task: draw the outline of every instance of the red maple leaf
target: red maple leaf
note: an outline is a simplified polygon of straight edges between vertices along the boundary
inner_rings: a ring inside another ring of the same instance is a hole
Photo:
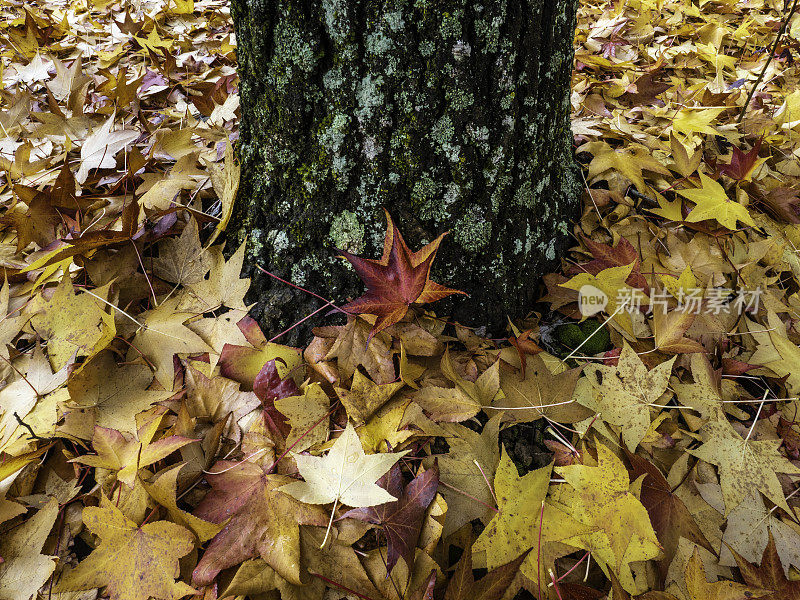
[[[581,236],[593,257],[591,261],[570,267],[569,273],[574,274],[585,272],[596,275],[601,271],[608,268],[628,265],[632,262],[636,262],[626,282],[629,286],[640,289],[649,295],[649,286],[641,271],[639,254],[635,247],[625,238],[621,238],[615,247],[593,241],[585,236]]]
[[[345,251],[337,251],[353,265],[356,272],[367,287],[367,292],[363,296],[343,306],[341,310],[355,314],[367,314],[376,315],[377,319],[370,333],[370,337],[402,319],[412,304],[420,304],[433,302],[454,294],[465,294],[463,292],[445,287],[430,280],[429,276],[432,263],[445,232],[417,252],[411,252],[386,210],[387,228],[384,245],[383,255],[380,260],[362,258]]]
[[[282,379],[278,373],[274,358],[265,363],[253,382],[253,391],[262,403],[263,409],[263,417],[268,430],[285,440],[288,435],[290,428],[284,415],[279,412],[274,404],[275,400],[301,394],[294,380],[289,377]]]
[[[719,171],[729,176],[733,179],[739,181],[743,180],[750,172],[756,162],[763,138],[762,135],[756,142],[751,150],[745,153],[735,146],[732,149],[732,155],[730,164],[726,165],[719,165]]]

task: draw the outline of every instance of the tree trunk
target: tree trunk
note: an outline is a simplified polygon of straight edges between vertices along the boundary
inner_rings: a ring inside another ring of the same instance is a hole
[[[571,147],[569,94],[577,0],[232,0],[232,11],[236,27],[242,113],[239,151],[242,177],[231,228],[240,241],[248,237],[247,274],[253,277],[254,316],[273,333],[318,309],[320,301],[261,274],[255,265],[338,302],[363,294],[363,284],[333,250],[337,248],[375,258],[380,256],[385,228],[382,208],[387,207],[412,250],[449,229],[434,263],[433,280],[466,291],[470,296],[435,309],[467,324],[503,329],[507,317],[527,313],[537,293],[538,278],[556,265],[575,213],[580,187]]]

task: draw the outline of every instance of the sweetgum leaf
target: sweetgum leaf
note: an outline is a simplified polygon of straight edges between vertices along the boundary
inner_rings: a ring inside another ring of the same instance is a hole
[[[367,292],[360,298],[341,307],[344,311],[356,314],[370,314],[378,317],[370,333],[369,340],[377,333],[402,319],[413,303],[430,303],[453,294],[464,294],[462,292],[444,287],[429,279],[430,267],[445,233],[418,251],[412,253],[386,210],[387,226],[383,255],[380,260],[366,259],[354,255],[344,250],[340,251],[341,255],[348,260],[367,287]]]
[[[354,509],[347,512],[344,516],[361,520],[380,525],[387,539],[388,544],[387,571],[391,571],[401,556],[409,567],[413,566],[414,551],[421,531],[423,516],[436,494],[438,483],[438,470],[437,466],[420,474],[406,486],[402,486],[402,475],[400,467],[397,463],[376,482],[398,500],[377,506]]]
[[[139,527],[125,516],[105,496],[101,496],[101,507],[88,507],[83,510],[83,520],[87,528],[100,538],[100,545],[84,560],[66,574],[55,587],[56,591],[73,591],[104,587],[111,600],[147,600],[152,597],[162,600],[171,600],[196,591],[184,582],[174,580],[178,572],[178,560],[193,550],[194,546],[192,533],[177,524],[165,521],[152,522]]]

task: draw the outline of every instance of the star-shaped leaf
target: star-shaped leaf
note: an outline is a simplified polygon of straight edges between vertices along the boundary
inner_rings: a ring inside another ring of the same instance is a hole
[[[177,493],[178,489],[177,481],[180,470],[184,467],[186,463],[180,463],[159,473],[152,482],[142,482],[146,491],[157,503],[166,508],[172,521],[193,531],[197,536],[200,542],[206,542],[218,534],[225,522],[217,524],[206,521],[181,509],[178,505]]]
[[[386,210],[387,226],[382,259],[378,260],[361,258],[343,250],[339,251],[353,266],[358,275],[366,285],[367,291],[362,297],[343,306],[342,309],[353,314],[370,314],[379,317],[370,333],[370,337],[402,319],[412,304],[430,303],[453,294],[463,294],[463,292],[447,288],[430,280],[429,275],[433,259],[445,234],[441,235],[419,251],[411,252]]]
[[[374,506],[398,499],[374,482],[385,473],[407,452],[366,455],[354,427],[350,423],[337,439],[326,456],[320,457],[292,453],[298,468],[305,481],[294,482],[283,486],[280,490],[308,504],[323,504],[338,502],[353,507],[363,507]]]
[[[200,241],[198,224],[194,218],[191,218],[178,238],[166,238],[159,245],[159,256],[153,262],[153,271],[155,275],[171,283],[183,285],[196,284],[202,281],[212,265],[211,258],[203,248]]]
[[[744,152],[735,146],[732,149],[732,156],[729,165],[720,165],[719,171],[738,181],[743,181],[749,178],[753,170],[759,162],[763,162],[765,159],[759,160],[758,156],[763,140],[763,136],[756,141],[750,151]]]
[[[131,360],[143,355],[156,366],[155,378],[165,389],[172,390],[174,373],[173,358],[175,354],[191,354],[205,352],[211,350],[206,342],[184,324],[194,314],[177,311],[178,298],[174,297],[163,302],[157,307],[140,315],[138,320],[145,325],[137,333],[131,345]]]
[[[501,566],[496,567],[477,581],[474,580],[472,561],[472,550],[468,548],[459,562],[445,592],[444,600],[500,600],[506,592],[517,574],[521,564],[529,556],[527,551],[515,559]]]
[[[136,429],[135,415],[147,409],[156,402],[165,400],[173,394],[168,391],[152,391],[148,389],[153,381],[153,373],[146,365],[136,364],[128,364],[118,367],[111,352],[105,351],[84,365],[80,372],[72,376],[68,383],[71,401],[77,403],[80,409],[92,408],[95,414],[95,424],[122,432],[134,433]]]
[[[132,489],[139,470],[164,458],[176,450],[192,442],[194,440],[180,436],[169,436],[153,442],[161,420],[163,413],[148,421],[138,429],[137,436],[128,435],[114,429],[95,426],[92,442],[96,455],[82,455],[72,461],[117,472],[117,479]]]
[[[327,417],[330,413],[330,400],[321,385],[316,383],[306,383],[299,395],[295,395],[279,398],[274,401],[275,409],[287,419],[291,429],[286,439],[286,445],[293,448],[297,452],[301,452],[315,445],[324,443],[328,437],[329,429]]]
[[[244,297],[250,286],[250,280],[240,278],[245,254],[245,246],[243,242],[226,263],[222,252],[221,245],[213,246],[205,251],[211,266],[210,271],[207,279],[203,279],[189,286],[181,297],[180,310],[195,311],[199,313],[212,311],[224,305],[232,309],[245,310]]]
[[[498,511],[473,545],[473,552],[485,552],[487,569],[493,569],[517,559],[532,549],[535,549],[522,564],[522,571],[529,579],[536,580],[540,572],[546,575],[549,564],[538,565],[540,547],[553,542],[591,531],[593,527],[586,527],[548,504],[543,504],[549,487],[552,470],[552,465],[533,470],[520,478],[516,467],[504,449],[494,479],[494,490],[498,504]]]
[[[438,483],[438,466],[420,474],[406,486],[402,486],[402,473],[399,465],[395,463],[390,470],[376,482],[398,500],[378,506],[359,508],[347,512],[344,516],[361,520],[380,525],[387,539],[388,549],[386,563],[386,570],[390,572],[401,556],[409,568],[413,567],[415,549],[422,527],[422,520],[426,511],[436,494]]]
[[[346,410],[348,415],[357,426],[369,420],[374,413],[405,385],[403,381],[399,381],[380,385],[376,384],[360,372],[356,370],[349,390],[337,387],[335,390]]]
[[[617,366],[597,365],[588,365],[585,369],[592,384],[599,392],[594,404],[588,407],[598,412],[603,420],[620,428],[622,432],[622,438],[627,448],[633,453],[651,426],[651,407],[666,390],[675,357],[658,365],[649,371],[633,349],[625,342]]]
[[[515,373],[503,370],[500,375],[500,386],[505,396],[494,403],[492,408],[499,410],[506,407],[505,419],[515,422],[532,422],[544,417],[562,423],[575,423],[593,415],[592,411],[572,400],[573,393],[583,368],[567,369],[554,375],[540,353],[528,359],[525,372]],[[524,408],[531,406],[530,411]]]
[[[744,580],[748,586],[770,590],[769,594],[761,596],[765,600],[800,600],[800,581],[788,580],[777,551],[774,539],[770,533],[768,543],[762,555],[761,565],[757,567],[747,561],[733,550],[734,557]]]
[[[265,473],[261,467],[249,462],[218,461],[206,476],[212,489],[194,512],[194,516],[213,523],[222,523],[230,518],[226,526],[210,543],[193,573],[193,581],[199,585],[209,585],[220,571],[254,557],[260,557],[285,579],[295,584],[300,585],[300,525],[326,525],[327,517],[321,508],[303,504],[278,489],[292,481],[288,476]]]
[[[639,253],[630,241],[625,238],[620,238],[616,246],[611,246],[597,242],[585,236],[581,236],[583,241],[591,253],[594,260],[571,267],[568,274],[574,274],[585,272],[596,275],[601,271],[608,268],[621,266],[634,265],[631,272],[626,281],[630,287],[643,289],[647,294],[649,290],[648,283],[642,274]]]
[[[784,572],[788,577],[790,566],[800,566],[800,533],[790,524],[778,518],[778,511],[767,509],[759,491],[753,491],[735,508],[728,514],[724,537],[727,547],[723,547],[720,552],[720,565],[733,566],[736,562],[728,547],[737,552],[745,561],[756,562],[764,552],[771,538],[774,544],[780,562],[784,567]]]
[[[706,573],[696,547],[694,552],[687,564],[685,571],[685,582],[690,600],[749,600],[766,596],[770,591],[752,587],[731,581],[707,582]]]
[[[584,293],[588,290],[593,295],[596,290],[605,295],[606,303],[605,307],[601,307],[607,314],[612,315],[614,320],[627,332],[632,336],[633,332],[630,313],[631,307],[624,304],[629,298],[626,294],[626,290],[631,289],[630,300],[634,298],[635,290],[627,285],[626,281],[631,274],[636,262],[633,262],[626,266],[611,267],[601,270],[596,276],[589,273],[581,273],[573,277],[565,283],[558,285]]]
[[[554,468],[566,481],[553,496],[553,505],[579,522],[592,528],[592,532],[565,539],[565,543],[592,551],[593,558],[614,572],[626,590],[633,591],[633,578],[630,568],[630,562],[655,559],[659,554],[661,549],[646,510],[638,498],[642,479],[632,484],[623,463],[604,445],[597,443],[598,465],[594,467],[585,465],[574,465]]]
[[[351,378],[359,365],[363,366],[370,378],[379,385],[392,382],[396,377],[390,336],[386,333],[379,333],[373,337],[368,324],[365,320],[359,317],[350,317],[347,324],[342,326],[321,328],[320,334],[336,338],[326,356],[325,360],[336,358],[339,371],[344,378]]]
[[[196,592],[188,584],[174,581],[179,569],[178,560],[193,550],[194,546],[192,533],[177,524],[165,521],[152,522],[139,527],[129,519],[105,497],[101,496],[101,507],[87,507],[83,509],[83,520],[87,528],[101,539],[100,545],[74,569],[67,571],[56,587],[56,591],[73,591],[104,587],[111,600],[146,600],[152,598],[171,600]]]
[[[758,490],[779,507],[791,514],[776,473],[800,474],[800,469],[777,452],[782,440],[747,440],[741,437],[726,419],[710,421],[701,430],[704,442],[702,446],[688,452],[707,462],[718,466],[726,513],[730,513],[752,490]]]
[[[731,230],[736,229],[738,221],[751,226],[756,225],[746,207],[734,200],[729,199],[725,191],[720,184],[701,172],[701,188],[677,190],[679,194],[694,202],[696,205],[685,219],[689,222],[697,222],[705,220],[715,220],[725,227]]]
[[[35,596],[37,591],[47,580],[56,568],[55,558],[41,553],[44,545],[59,513],[57,500],[51,498],[38,512],[21,524],[9,531],[5,531],[0,539],[0,557],[4,558],[0,566],[0,600],[27,600]]]
[[[36,313],[31,320],[32,326],[44,339],[48,340],[48,356],[55,371],[62,368],[75,355],[90,356],[98,352],[108,345],[114,337],[116,332],[114,318],[104,310],[104,304],[99,301],[96,294],[75,294],[72,282],[67,275],[62,281],[48,300],[37,297],[35,307]]]

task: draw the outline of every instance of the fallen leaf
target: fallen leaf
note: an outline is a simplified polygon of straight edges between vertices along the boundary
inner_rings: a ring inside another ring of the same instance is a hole
[[[735,230],[739,221],[746,225],[754,226],[755,222],[746,207],[734,200],[730,200],[725,191],[719,183],[713,180],[704,173],[700,173],[701,188],[676,190],[678,193],[696,204],[685,220],[692,223],[706,220],[715,220],[728,229]]]
[[[4,560],[0,564],[0,600],[28,600],[35,596],[40,587],[44,585],[56,568],[56,557],[41,554],[43,548],[58,515],[58,502],[53,497],[31,517],[11,530],[4,532],[0,544],[0,556]]]
[[[706,572],[696,550],[687,563],[685,574],[685,581],[690,600],[748,600],[763,597],[770,593],[766,590],[752,587],[731,581],[708,582],[706,578]]]
[[[438,467],[436,466],[418,475],[406,486],[402,486],[402,471],[396,462],[388,472],[379,479],[377,484],[398,500],[377,506],[359,508],[348,511],[344,516],[379,525],[386,536],[388,548],[386,563],[386,571],[391,572],[399,558],[403,558],[409,570],[414,566],[413,558],[422,527],[422,520],[427,509],[436,494],[438,485]]]
[[[37,297],[31,324],[40,335],[48,341],[48,356],[55,371],[60,370],[71,359],[76,356],[92,356],[107,346],[116,334],[116,330],[113,317],[104,311],[105,305],[97,299],[97,294],[82,293],[76,294],[69,276],[62,280],[49,300]]]
[[[768,544],[763,552],[760,566],[756,567],[738,554],[734,552],[736,563],[746,584],[754,588],[759,588],[770,591],[759,596],[769,600],[800,600],[800,581],[788,580],[776,549],[775,541],[770,533]]]
[[[307,504],[325,504],[334,502],[353,507],[366,507],[387,503],[397,499],[374,482],[394,465],[406,452],[365,455],[356,431],[350,423],[337,439],[326,456],[320,457],[292,453],[300,473],[305,481],[293,482],[279,488],[283,492]]]
[[[209,585],[222,570],[254,557],[260,557],[283,578],[297,585],[301,583],[300,525],[324,525],[327,520],[324,511],[317,507],[302,504],[279,489],[292,481],[288,476],[266,473],[260,466],[247,462],[218,461],[206,476],[212,489],[194,512],[194,516],[212,523],[223,523],[230,520],[211,542],[193,572],[193,581],[198,585]]]
[[[641,478],[632,484],[622,462],[605,445],[597,443],[598,465],[594,467],[585,465],[573,465],[554,468],[568,483],[559,485],[558,491],[553,493],[552,505],[580,523],[590,528],[590,532],[565,539],[564,543],[590,551],[594,559],[602,563],[618,577],[623,588],[630,592],[635,591],[633,578],[630,568],[632,562],[655,559],[661,553],[661,547],[651,524],[647,511],[638,498],[642,483]]]
[[[377,333],[402,319],[412,304],[416,303],[421,304],[433,302],[454,294],[463,294],[463,292],[447,288],[430,280],[429,275],[431,266],[444,234],[417,252],[410,251],[387,211],[386,210],[387,226],[383,254],[381,260],[365,259],[354,255],[344,250],[338,250],[353,266],[358,275],[366,285],[367,291],[362,297],[341,307],[343,311],[355,314],[370,314],[378,317],[368,337],[368,342]]]
[[[141,132],[134,130],[123,130],[113,131],[116,114],[112,114],[101,126],[85,139],[81,147],[81,163],[78,171],[75,176],[78,183],[83,184],[86,180],[91,170],[112,168],[116,167],[115,156],[119,151],[133,143],[139,136]]]
[[[710,421],[701,430],[703,443],[699,448],[687,450],[693,455],[707,462],[718,466],[726,513],[730,513],[752,490],[759,490],[772,502],[787,512],[791,513],[776,473],[800,474],[800,469],[791,463],[778,452],[781,440],[751,440],[742,438],[726,419]]]
[[[174,523],[163,521],[148,523],[140,527],[126,517],[105,496],[101,496],[100,507],[86,507],[83,511],[83,520],[87,528],[100,538],[100,545],[76,567],[68,571],[55,587],[55,591],[85,590],[104,586],[111,600],[147,600],[151,598],[170,600],[197,592],[188,585],[175,579],[179,572],[178,561],[194,549],[193,536],[188,530]]]
[[[652,370],[648,370],[635,351],[626,343],[621,352],[617,366],[598,365],[592,364],[586,366],[585,371],[592,385],[598,392],[592,405],[587,407],[598,413],[604,421],[621,429],[623,440],[629,451],[633,452],[647,433],[651,423],[651,408],[655,403],[658,412],[658,400],[666,390],[675,358],[660,364]]]

